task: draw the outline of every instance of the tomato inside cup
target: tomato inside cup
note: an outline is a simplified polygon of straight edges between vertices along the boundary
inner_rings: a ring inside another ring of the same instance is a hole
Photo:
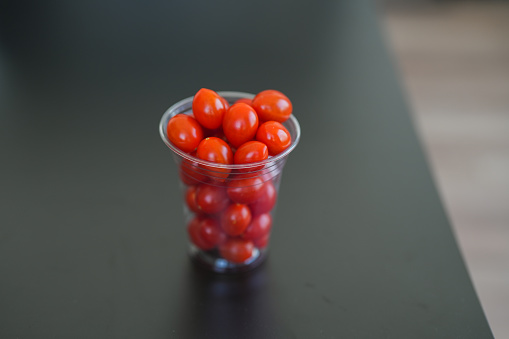
[[[293,107],[287,96],[275,90],[262,91],[256,95],[238,92],[217,92],[207,89],[202,89],[193,96],[176,103],[165,112],[160,123],[160,135],[164,142],[171,149],[176,164],[181,189],[185,221],[191,257],[194,261],[213,271],[223,273],[235,273],[249,270],[261,264],[266,257],[272,232],[278,229],[275,211],[283,169],[289,155],[296,146],[300,137],[300,127],[292,112]],[[284,226],[284,216],[280,216],[280,223]],[[272,241],[270,246],[278,246]]]

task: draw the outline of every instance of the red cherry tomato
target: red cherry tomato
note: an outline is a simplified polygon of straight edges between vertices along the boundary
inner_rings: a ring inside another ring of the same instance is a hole
[[[253,241],[255,246],[261,249],[266,248],[268,244],[270,239],[270,233],[265,235],[260,238]]]
[[[202,212],[208,214],[215,214],[223,210],[227,207],[230,202],[225,189],[221,187],[205,184],[201,184],[197,189],[195,198],[198,209]]]
[[[234,155],[234,164],[244,164],[262,161],[268,159],[268,149],[266,145],[261,142],[257,141],[248,141],[240,146],[237,150]],[[249,168],[250,171],[254,171],[263,168],[263,165],[252,168]]]
[[[270,233],[272,225],[272,218],[269,213],[265,213],[257,216],[253,218],[251,223],[246,229],[242,235],[242,238],[252,240],[258,239]]]
[[[199,143],[196,155],[200,159],[212,162],[223,164],[232,164],[233,160],[233,154],[228,144],[224,141],[216,137],[209,137],[204,139]]]
[[[249,225],[251,221],[251,213],[247,205],[241,204],[231,204],[223,213],[221,217],[221,226],[223,230],[227,235],[232,236],[237,236],[243,233],[244,231]]]
[[[169,141],[184,152],[193,152],[203,138],[203,132],[202,128],[196,120],[190,116],[183,114],[177,114],[169,120],[167,127],[167,134]]]
[[[248,105],[243,103],[239,103],[231,106],[224,116],[223,123],[223,130],[228,140],[234,147],[238,147],[244,143],[254,138],[258,127],[258,117],[254,109]]]
[[[235,104],[238,103],[243,103],[247,104],[251,106],[252,104],[252,99],[244,98],[240,98],[242,99],[238,99],[235,103]]]
[[[277,194],[276,189],[272,181],[267,181],[264,185],[260,197],[255,201],[249,205],[250,208],[253,215],[257,215],[270,212],[274,207],[276,203],[277,198]]]
[[[245,261],[251,257],[254,247],[253,243],[251,241],[238,238],[230,238],[223,244],[219,246],[219,250],[222,257],[227,260],[234,263],[241,263]]]
[[[225,242],[227,238],[226,234],[222,231],[217,221],[213,219],[209,218],[204,218],[201,222],[201,226],[199,232],[201,239],[208,244],[214,247]]]
[[[193,113],[197,121],[204,127],[210,129],[215,129],[221,126],[224,115],[227,109],[223,100],[216,92],[209,89],[201,88],[195,95],[193,99],[192,106]]]
[[[263,193],[263,188],[264,186],[263,179],[259,177],[246,178],[238,177],[228,183],[227,193],[231,200],[238,203],[245,204],[249,204],[255,202]]]
[[[280,123],[275,121],[267,121],[260,126],[257,132],[255,139],[263,143],[268,146],[269,155],[276,155],[282,152],[286,149],[291,145],[291,136],[287,129]]]
[[[180,177],[183,183],[187,185],[195,185],[200,183],[204,183],[208,181],[208,177],[203,173],[203,171],[196,162],[190,161],[186,159],[183,159],[179,170]],[[194,152],[190,154],[195,157],[196,153]]]
[[[197,213],[201,213],[201,212],[196,203],[196,196],[197,186],[191,186],[187,188],[185,196],[185,200],[188,207],[192,212]]]
[[[203,218],[201,217],[194,217],[189,223],[187,229],[189,237],[192,243],[200,249],[203,250],[209,250],[215,247],[215,245],[208,242],[203,239],[201,235],[201,230]]]
[[[266,90],[257,94],[252,101],[252,106],[256,111],[258,115],[260,120],[265,121],[272,121],[283,122],[287,120],[290,116],[292,112],[292,104],[290,100],[282,93],[278,91],[274,90]]]
[[[220,97],[223,103],[226,110],[228,110],[230,106],[228,101],[223,97]]]
[[[204,160],[221,164],[232,164],[233,160],[233,154],[231,149],[226,142],[216,137],[209,137],[202,140],[198,146],[197,152],[196,154],[198,158]],[[212,166],[203,165],[201,166],[204,170],[204,174],[218,181],[223,181],[229,176],[230,169],[219,168]]]

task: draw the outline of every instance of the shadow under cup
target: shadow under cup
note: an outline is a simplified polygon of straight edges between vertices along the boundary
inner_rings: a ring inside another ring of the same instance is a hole
[[[173,105],[164,114],[159,125],[160,135],[164,142],[173,152],[174,159],[179,167],[180,185],[183,194],[184,216],[189,238],[191,258],[196,262],[215,272],[240,272],[249,270],[262,263],[267,254],[272,226],[282,173],[287,157],[296,146],[300,137],[300,125],[293,115],[283,124],[291,134],[292,143],[285,151],[260,162],[238,165],[217,164],[199,159],[179,149],[170,142],[166,133],[167,124],[172,117],[178,114],[192,114],[192,96]],[[248,227],[240,234],[225,233],[223,224],[233,222],[228,216],[232,214],[243,216],[243,220],[251,220]],[[255,95],[241,92],[217,92],[232,105],[238,99],[245,98],[252,99]]]

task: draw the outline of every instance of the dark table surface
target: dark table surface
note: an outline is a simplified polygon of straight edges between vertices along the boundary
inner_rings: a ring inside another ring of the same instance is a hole
[[[408,108],[377,22],[376,10],[372,2],[261,1],[239,4],[222,1],[152,2],[98,1],[3,2],[0,11],[0,338],[488,338],[492,336],[459,251],[411,121]],[[176,167],[166,146],[160,140],[157,128],[162,113],[174,102],[194,94],[201,87],[254,93],[269,88],[279,89],[293,99],[294,111],[302,126],[302,141],[290,157],[284,172],[268,262],[251,274],[235,277],[215,276],[194,268],[188,257]]]

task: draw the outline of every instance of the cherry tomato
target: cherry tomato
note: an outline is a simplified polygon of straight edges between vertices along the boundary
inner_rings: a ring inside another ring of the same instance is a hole
[[[216,137],[209,137],[202,140],[198,146],[196,156],[203,160],[223,164],[232,164],[233,160],[233,154],[231,149],[226,142]],[[203,165],[201,167],[205,170],[204,174],[219,181],[223,181],[229,176],[230,169],[219,168],[212,166]]]
[[[223,103],[226,110],[228,110],[230,106],[228,101],[223,97],[220,97]]]
[[[263,143],[268,146],[269,155],[276,155],[282,152],[286,149],[291,145],[291,136],[287,129],[280,123],[275,121],[267,121],[260,126],[257,132],[255,139]]]
[[[201,88],[195,95],[193,99],[192,106],[193,113],[197,121],[204,127],[210,129],[215,129],[221,126],[224,114],[225,114],[227,109],[225,105],[224,99],[215,92],[209,89]]]
[[[187,188],[185,196],[185,200],[188,207],[192,212],[197,213],[201,213],[201,211],[198,207],[196,203],[196,196],[197,186],[191,186]]]
[[[223,130],[228,140],[234,147],[238,147],[244,143],[254,138],[258,127],[258,117],[254,109],[250,106],[244,103],[239,103],[231,106],[224,116],[223,123]]]
[[[201,217],[194,217],[189,223],[187,229],[189,237],[192,243],[200,249],[203,250],[209,250],[215,247],[215,245],[208,242],[203,239],[201,235],[201,230],[203,218]]]
[[[259,177],[245,177],[247,178],[239,177],[235,178],[237,179],[231,180],[228,184],[227,193],[231,200],[238,203],[245,204],[249,204],[255,202],[263,193],[263,188],[264,186],[263,179]]]
[[[180,177],[183,183],[187,185],[195,185],[200,183],[204,183],[208,181],[208,177],[205,175],[203,170],[199,166],[196,162],[190,161],[186,159],[183,159],[179,171]],[[190,154],[195,157],[196,153],[194,152]]]
[[[249,225],[251,221],[251,213],[247,205],[241,204],[235,203],[237,204],[231,204],[223,213],[221,219],[221,226],[223,230],[227,235],[232,236],[237,236],[243,233],[244,231]]]
[[[198,209],[204,213],[209,214],[215,214],[223,210],[227,207],[229,203],[229,199],[224,188],[216,186],[205,184],[201,184],[197,189],[195,198]]]
[[[211,246],[216,247],[216,246],[225,242],[227,238],[227,236],[221,229],[218,222],[216,220],[209,218],[203,218],[201,222],[200,231],[199,229],[199,234],[202,240]]]
[[[252,101],[252,106],[256,111],[258,115],[260,120],[265,121],[272,121],[283,122],[287,120],[290,116],[292,112],[292,104],[290,100],[282,93],[278,91],[274,90],[266,90],[257,94]]]
[[[266,248],[268,244],[270,239],[270,233],[269,233],[253,241],[255,246],[261,249]]]
[[[169,120],[167,127],[167,134],[169,141],[184,152],[191,152],[195,150],[204,136],[202,128],[199,124],[193,117],[183,114],[177,114]]]
[[[243,103],[247,104],[251,106],[252,104],[252,99],[244,98],[240,98],[242,99],[238,99],[235,103]]]
[[[251,223],[246,229],[242,235],[242,238],[252,240],[258,239],[270,233],[272,225],[272,218],[269,213],[265,213],[257,216],[253,218]]]
[[[251,241],[238,238],[230,238],[223,244],[219,246],[219,250],[222,257],[227,260],[234,263],[241,263],[245,261],[251,257],[254,247],[253,243]]]
[[[228,144],[224,141],[216,137],[209,137],[204,139],[199,143],[196,155],[200,159],[212,162],[223,164],[232,164],[233,160],[233,154]]]
[[[237,150],[234,155],[234,164],[244,164],[262,161],[268,159],[268,149],[266,145],[261,142],[257,141],[248,141],[240,146]],[[264,167],[263,165],[251,168],[248,169],[251,171],[259,170]]]
[[[259,198],[255,201],[249,205],[250,208],[253,215],[257,215],[270,212],[274,207],[276,203],[277,198],[277,194],[276,189],[272,181],[267,181],[263,186],[262,192]]]

